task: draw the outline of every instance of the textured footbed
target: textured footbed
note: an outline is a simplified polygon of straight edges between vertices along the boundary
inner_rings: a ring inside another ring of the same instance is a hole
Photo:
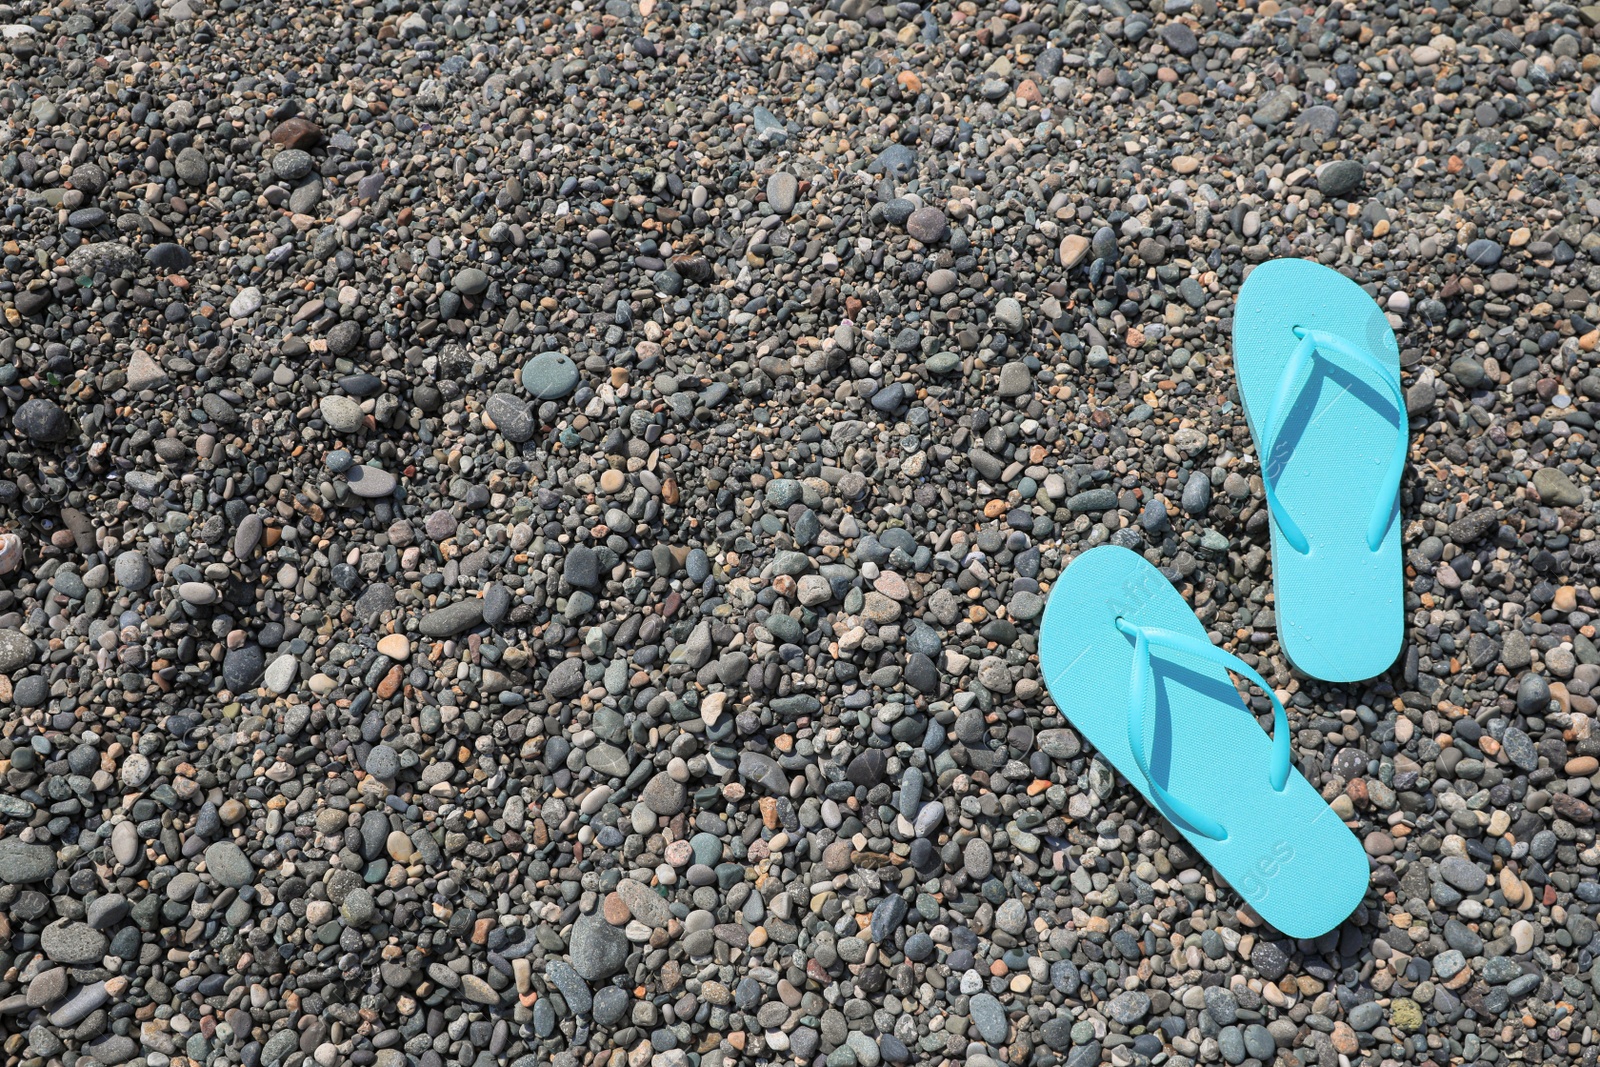
[[[1191,656],[1156,648],[1152,658],[1154,686],[1146,713],[1146,741],[1152,774],[1174,796],[1221,822],[1229,834],[1221,842],[1172,823],[1269,924],[1292,937],[1312,938],[1332,930],[1358,906],[1368,886],[1369,863],[1360,843],[1297,769],[1291,768],[1283,793],[1270,785],[1272,739],[1244,705],[1230,675],[1218,666]],[[1127,738],[1128,705],[1134,642],[1115,627],[1119,616],[1137,626],[1162,628],[1209,641],[1202,625],[1170,583],[1137,553],[1115,546],[1099,546],[1076,558],[1050,592],[1040,634],[1040,666],[1051,696],[1068,721],[1158,810],[1147,781],[1133,758]]]
[[[1271,464],[1279,499],[1306,536],[1310,551],[1302,554],[1284,539],[1275,517],[1270,521],[1278,639],[1291,662],[1307,675],[1334,682],[1363,680],[1381,674],[1395,662],[1403,641],[1404,591],[1400,517],[1395,515],[1377,552],[1367,547],[1367,525],[1395,448],[1395,434],[1410,432],[1382,380],[1368,368],[1337,357],[1312,359],[1295,384],[1271,456],[1261,456],[1263,425],[1298,340],[1293,329],[1299,325],[1335,334],[1372,354],[1399,376],[1399,353],[1394,334],[1380,308],[1359,286],[1335,271],[1307,260],[1283,259],[1261,264],[1249,275],[1241,291],[1234,316],[1233,355],[1240,393],[1260,461]]]

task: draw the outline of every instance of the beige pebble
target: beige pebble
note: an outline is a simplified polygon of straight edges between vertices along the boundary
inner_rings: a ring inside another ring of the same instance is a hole
[[[626,478],[625,474],[620,470],[613,468],[605,471],[600,475],[598,484],[601,491],[607,494],[615,494],[623,488]]]
[[[389,634],[380,639],[377,646],[380,653],[395,661],[405,661],[410,656],[410,644],[408,638],[402,634]]]
[[[391,859],[399,863],[409,863],[416,855],[414,846],[409,835],[401,831],[396,830],[389,833],[385,847]]]
[[[883,594],[896,600],[903,601],[909,598],[910,592],[908,584],[901,576],[895,573],[886,571],[880,574],[874,582],[874,589]]]
[[[1524,901],[1524,890],[1520,881],[1510,868],[1502,868],[1499,877],[1499,887],[1508,904],[1513,907],[1519,907]]]
[[[1061,265],[1065,268],[1070,268],[1076,265],[1090,249],[1091,245],[1090,239],[1081,235],[1072,234],[1063,238],[1060,244],[1059,252]]]

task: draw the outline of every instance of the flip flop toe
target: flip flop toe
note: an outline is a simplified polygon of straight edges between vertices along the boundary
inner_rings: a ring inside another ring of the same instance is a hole
[[[1369,864],[1362,845],[1291,762],[1290,729],[1285,710],[1267,683],[1247,664],[1215,646],[1178,591],[1152,566],[1132,550],[1107,545],[1090,550],[1073,561],[1049,595],[1040,635],[1040,667],[1054,702],[1077,730],[1163,814],[1266,921],[1287,935],[1312,939],[1336,927],[1359,905],[1368,885]],[[1244,678],[1270,699],[1275,719],[1270,737],[1243,704],[1229,673]]]
[[[1286,655],[1303,673],[1331,682],[1357,681],[1379,675],[1395,662],[1403,641],[1404,585],[1398,494],[1406,462],[1409,436],[1396,339],[1381,309],[1364,290],[1338,272],[1306,260],[1284,259],[1263,263],[1250,274],[1240,293],[1234,319],[1234,359],[1240,394],[1258,454],[1269,512],[1278,637]]]

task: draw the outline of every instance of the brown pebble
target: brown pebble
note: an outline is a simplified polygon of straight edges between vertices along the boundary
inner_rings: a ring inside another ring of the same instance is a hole
[[[1368,801],[1368,790],[1365,780],[1361,778],[1355,778],[1348,783],[1345,790],[1352,802],[1358,805],[1365,805]]]
[[[1600,768],[1600,760],[1593,756],[1578,756],[1569,760],[1565,765],[1565,772],[1570,776],[1576,776],[1580,777],[1592,775]]]
[[[1507,867],[1500,870],[1498,881],[1500,890],[1508,905],[1515,908],[1522,905],[1527,895],[1525,888],[1511,868]]]
[[[280,123],[275,127],[270,135],[272,143],[283,148],[309,150],[321,144],[323,139],[323,131],[317,124],[301,116],[294,116]]]
[[[380,699],[390,699],[399,691],[403,682],[403,674],[402,669],[397,663],[389,670],[376,688],[376,696]]]
[[[825,869],[832,873],[837,874],[849,869],[851,865],[851,844],[847,841],[835,841],[824,849],[822,858]]]
[[[612,892],[605,897],[602,903],[602,913],[606,921],[616,926],[625,925],[632,917],[631,910],[619,894]]]

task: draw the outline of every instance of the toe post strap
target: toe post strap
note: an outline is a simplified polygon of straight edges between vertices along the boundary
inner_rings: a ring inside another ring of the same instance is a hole
[[[1381,382],[1398,416],[1398,434],[1365,530],[1368,550],[1378,552],[1395,514],[1395,505],[1407,458],[1409,437],[1405,397],[1396,373],[1373,355],[1336,334],[1298,326],[1293,330],[1298,342],[1283,373],[1261,429],[1260,460],[1263,483],[1271,514],[1288,544],[1303,555],[1311,550],[1304,532],[1279,497],[1272,471],[1272,457],[1283,422],[1296,392],[1295,385],[1308,363],[1320,356],[1325,359],[1338,358],[1371,371]]]
[[[1227,840],[1228,831],[1221,822],[1168,791],[1153,774],[1145,741],[1147,705],[1154,689],[1153,648],[1197,658],[1247,679],[1270,698],[1274,711],[1273,746],[1267,775],[1274,791],[1283,792],[1290,772],[1290,731],[1285,709],[1266,681],[1242,660],[1202,640],[1160,628],[1140,627],[1118,617],[1115,624],[1120,632],[1134,640],[1128,714],[1128,741],[1134,760],[1150,787],[1151,795],[1165,813],[1203,835],[1217,841]]]

